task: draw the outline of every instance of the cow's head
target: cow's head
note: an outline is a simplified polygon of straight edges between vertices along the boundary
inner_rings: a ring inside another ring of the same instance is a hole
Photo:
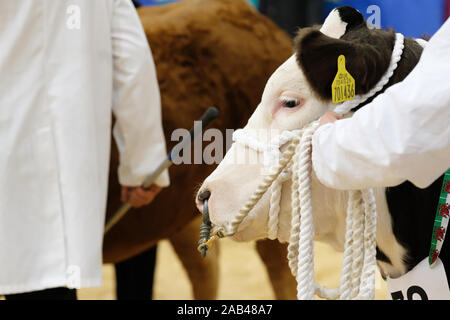
[[[260,103],[243,131],[254,133],[258,130],[279,131],[299,129],[317,119],[327,111],[333,109],[331,86],[337,72],[337,63],[339,55],[345,55],[347,70],[356,80],[356,95],[365,94],[376,85],[389,66],[395,39],[395,31],[377,30],[370,30],[362,15],[357,10],[347,7],[333,10],[321,28],[307,28],[300,30],[295,41],[296,54],[290,58],[275,71],[268,81]],[[236,163],[239,155],[246,154],[252,159],[257,158],[254,150],[250,150],[240,144],[234,143],[218,167],[204,182],[199,192],[209,191],[209,210],[212,223],[216,225],[223,225],[229,222],[245,203],[263,179],[263,163],[260,156],[258,162]],[[267,192],[242,223],[234,237],[237,240],[245,241],[267,237],[267,226],[270,196]],[[422,49],[413,39],[406,39],[404,54],[395,74],[391,79],[387,86],[402,80],[412,69],[418,61]],[[290,181],[283,183],[278,239],[284,241],[288,241],[291,218],[290,194]],[[202,211],[202,201],[197,200],[197,205]],[[265,140],[264,135],[259,135],[258,140]],[[270,138],[268,133],[265,143]]]

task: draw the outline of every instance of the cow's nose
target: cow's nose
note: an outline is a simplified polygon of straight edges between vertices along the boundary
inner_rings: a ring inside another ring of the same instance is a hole
[[[203,212],[203,207],[205,199],[206,201],[211,196],[211,192],[207,189],[203,189],[198,193],[196,201],[197,207],[200,211],[201,212]]]

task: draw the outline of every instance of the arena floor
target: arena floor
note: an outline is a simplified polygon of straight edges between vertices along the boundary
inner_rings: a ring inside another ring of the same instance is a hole
[[[243,300],[247,299],[266,300],[274,299],[274,295],[270,285],[269,280],[261,260],[254,249],[254,243],[238,243],[223,238],[220,258],[221,264],[218,298],[223,300],[232,299]],[[192,299],[191,287],[186,274],[168,241],[161,241],[159,245],[155,278],[154,299],[159,300],[167,300]],[[342,255],[336,252],[328,246],[321,243],[316,243],[316,280],[323,285],[334,287],[338,286]],[[103,286],[99,288],[83,289],[78,292],[79,299],[95,299],[106,300],[115,299],[114,268],[110,265],[104,265]],[[376,282],[376,299],[386,299],[386,284],[382,279],[379,273],[377,273]]]

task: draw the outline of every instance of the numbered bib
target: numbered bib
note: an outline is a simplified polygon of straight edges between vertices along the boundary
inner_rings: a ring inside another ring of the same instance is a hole
[[[391,300],[450,300],[450,292],[444,267],[441,260],[438,258],[434,267],[431,269],[428,263],[428,258],[426,258],[409,272],[401,277],[394,279],[387,278],[388,291],[388,295]]]

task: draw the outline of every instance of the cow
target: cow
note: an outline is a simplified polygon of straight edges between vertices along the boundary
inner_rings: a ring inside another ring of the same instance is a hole
[[[251,114],[269,76],[283,60],[293,53],[292,40],[271,21],[258,13],[244,0],[186,0],[172,4],[154,7],[140,7],[138,12],[153,52],[161,94],[163,124],[168,150],[179,142],[171,140],[172,132],[179,128],[189,129],[210,105],[218,107],[222,115],[213,125],[225,134],[225,128],[240,128]],[[213,170],[214,166],[203,163],[194,165],[183,164],[170,167],[171,186],[163,191],[149,206],[134,210],[126,215],[104,238],[104,263],[116,263],[132,257],[155,245],[161,239],[169,239],[187,271],[193,285],[194,297],[198,299],[212,299],[216,297],[218,279],[217,250],[211,250],[204,261],[196,250],[199,233],[200,218],[193,202],[198,185]],[[266,265],[278,299],[295,299],[295,280],[290,276],[286,262],[279,258],[285,257],[286,247],[272,241],[259,241],[256,247]],[[112,143],[108,197],[107,220],[120,205],[120,186],[117,180],[118,154],[116,146]],[[279,257],[274,263],[273,256]]]
[[[345,54],[348,72],[355,78],[357,95],[365,94],[375,86],[389,66],[396,37],[394,30],[372,29],[359,11],[349,7],[342,7],[332,11],[322,27],[302,28],[295,39],[296,53],[284,62],[269,79],[259,104],[243,130],[249,132],[260,130],[294,130],[302,128],[333,108],[331,87],[337,72],[338,56]],[[443,180],[443,175],[427,188],[419,189],[408,181],[394,187],[374,189],[377,211],[377,264],[387,277],[396,278],[408,272],[428,256],[436,211]],[[217,227],[229,225],[263,179],[264,165],[262,161],[236,163],[235,159],[241,154],[246,153],[253,159],[258,159],[257,152],[240,143],[234,143],[217,168],[203,183],[196,200],[199,210],[203,209],[204,199],[208,199],[209,214],[212,224]],[[338,251],[343,251],[344,245],[346,208],[348,201],[348,192],[330,189],[321,184],[312,171],[312,201],[315,224],[315,239],[326,242]],[[268,228],[270,195],[266,192],[240,225],[233,237],[237,242],[268,238]],[[379,95],[388,87],[403,80],[417,64],[423,50],[423,41],[405,37],[402,57],[395,72]],[[278,227],[278,241],[289,242],[291,218],[291,180],[283,182]],[[443,243],[440,255],[449,280],[450,265],[449,241]],[[363,108],[372,98],[352,111]]]

